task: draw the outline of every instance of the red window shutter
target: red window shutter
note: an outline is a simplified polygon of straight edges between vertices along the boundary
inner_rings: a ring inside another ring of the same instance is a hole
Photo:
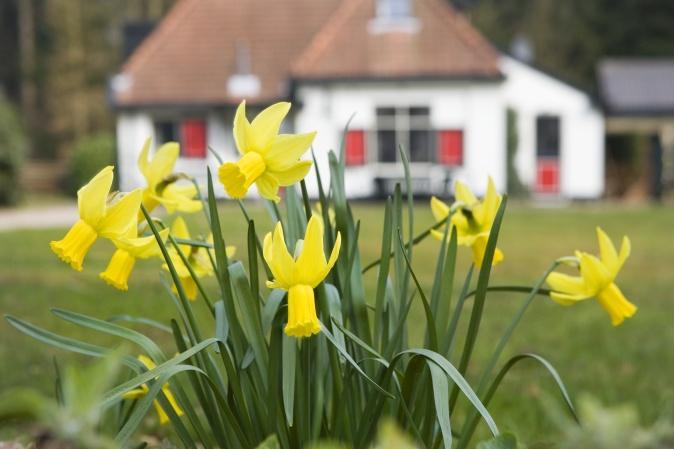
[[[559,193],[559,158],[546,158],[544,159],[539,159],[537,163],[537,175],[536,190],[540,193]]]
[[[348,166],[357,166],[365,164],[365,132],[362,130],[351,130],[346,133],[345,150],[345,164]]]
[[[182,122],[182,127],[181,131],[182,139],[181,152],[184,157],[193,158],[206,158],[206,125],[204,120],[198,119],[189,119]]]
[[[461,166],[463,163],[463,130],[442,130],[438,132],[438,153],[437,158],[439,163],[449,166]]]

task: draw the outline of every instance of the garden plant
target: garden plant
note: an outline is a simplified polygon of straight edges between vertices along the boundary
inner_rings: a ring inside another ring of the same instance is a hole
[[[53,315],[74,325],[113,336],[134,349],[133,355],[53,333],[11,315],[5,318],[21,332],[58,348],[99,358],[113,356],[114,364],[126,366],[123,378],[101,394],[94,408],[102,440],[119,447],[145,447],[138,440],[142,423],[153,408],[177,445],[186,448],[302,448],[325,439],[355,449],[373,447],[381,423],[394,422],[419,448],[465,448],[475,444],[476,428],[482,420],[493,439],[478,444],[482,448],[516,448],[515,438],[501,430],[488,408],[507,373],[521,362],[536,363],[552,377],[571,420],[578,421],[572,400],[554,366],[539,354],[523,353],[503,361],[502,352],[534,300],[549,298],[564,306],[595,298],[616,326],[637,311],[614,282],[631,249],[626,236],[617,251],[609,237],[598,227],[599,256],[580,251],[553,261],[531,286],[489,284],[493,266],[509,262],[497,244],[508,201],[488,178],[485,196],[479,200],[464,183],[456,181],[454,203],[430,199],[435,222],[429,229],[415,230],[415,205],[406,153],[400,149],[406,176],[387,199],[381,223],[380,257],[375,260],[360,260],[359,222],[355,220],[345,193],[344,149],[329,153],[329,173],[321,173],[310,150],[315,134],[279,134],[279,129],[290,108],[289,102],[272,105],[249,122],[243,102],[236,111],[233,132],[240,160],[221,163],[215,178],[209,170],[206,197],[193,180],[173,170],[180,151],[177,143],[165,143],[151,156],[149,139],[140,151],[139,168],[147,182],[145,188],[127,192],[110,192],[115,169],[108,165],[77,192],[80,217],[62,240],[50,242],[53,252],[77,271],[83,270],[86,253],[99,237],[111,240],[116,248],[100,279],[121,292],[133,288],[133,265],[155,260],[167,291],[164,298],[153,298],[158,307],[173,306],[176,314],[168,326],[146,317],[94,317],[56,308]],[[486,302],[495,290],[524,298],[499,341],[485,342],[494,348],[486,363],[475,366],[473,355]],[[216,191],[237,200],[248,227],[247,248],[228,247],[217,206]],[[261,230],[247,212],[245,198],[254,184],[275,225]],[[437,241],[437,260],[417,262],[414,257],[416,244],[429,237]],[[172,335],[175,347],[162,347],[137,329],[149,326]],[[304,179],[313,168],[318,182],[318,203],[310,200]],[[187,228],[196,218],[206,220],[209,235],[198,235]],[[419,270],[433,270],[431,288],[425,291],[418,277]],[[376,276],[376,291],[372,297],[365,294],[364,275]],[[470,256],[472,264],[465,274],[458,267],[457,258]],[[409,318],[413,306],[423,310],[423,320]],[[209,311],[204,319],[193,311],[198,304]],[[57,377],[57,392],[73,392]],[[217,290],[204,283],[206,276],[217,279]],[[60,394],[58,403],[67,408],[68,399]],[[159,218],[154,213],[163,207],[167,214]],[[244,254],[246,263],[235,259]]]

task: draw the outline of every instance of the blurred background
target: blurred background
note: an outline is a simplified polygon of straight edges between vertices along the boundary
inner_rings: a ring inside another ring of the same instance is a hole
[[[128,189],[142,182],[135,163],[141,144],[148,135],[156,145],[175,139],[182,143],[178,169],[203,180],[206,165],[218,166],[208,147],[231,159],[236,156],[230,126],[238,101],[248,98],[249,116],[276,100],[294,101],[287,131],[319,130],[315,148],[321,169],[328,149],[338,146],[344,125],[355,111],[344,145],[351,197],[360,199],[353,211],[362,222],[360,243],[366,262],[377,257],[383,207],[379,201],[402,176],[397,146],[408,149],[418,201],[418,230],[432,222],[427,195],[451,196],[451,181],[461,178],[482,194],[488,174],[512,196],[500,243],[507,259],[494,271],[494,284],[531,284],[555,258],[580,249],[596,252],[595,225],[601,225],[615,241],[628,233],[634,250],[618,281],[624,293],[641,308],[635,317],[615,329],[597,303],[563,309],[545,298],[534,305],[507,352],[537,351],[553,361],[573,392],[588,392],[610,405],[628,403],[647,427],[672,413],[674,362],[674,297],[674,210],[674,1],[663,0],[0,0],[0,310],[76,338],[97,339],[52,317],[49,307],[61,307],[103,318],[123,314],[148,317],[166,323],[173,314],[158,279],[159,263],[140,263],[124,295],[97,279],[113,248],[102,241],[92,251],[83,274],[73,272],[49,251],[48,241],[60,238],[76,217],[75,191],[105,165],[116,164],[121,188]],[[506,383],[506,390],[492,405],[497,421],[541,448],[556,433],[543,404],[553,392],[552,383],[534,367],[522,366]],[[28,339],[2,321],[0,325],[0,390],[27,384],[49,392],[52,387],[51,357],[75,358]],[[489,299],[477,356],[487,357],[521,298],[494,294]],[[223,226],[229,242],[245,249],[246,223],[235,204],[222,202]],[[433,275],[422,264],[437,257],[437,242],[426,241],[414,255],[425,286]],[[249,206],[261,233],[272,227],[263,205],[252,202]],[[160,331],[142,329],[165,344],[171,340]],[[375,277],[365,279],[370,293]]]

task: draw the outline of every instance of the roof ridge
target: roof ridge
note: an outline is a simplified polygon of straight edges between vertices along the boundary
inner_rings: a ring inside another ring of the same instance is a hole
[[[169,40],[164,38],[164,34],[168,33],[181,23],[201,0],[179,0],[164,18],[160,19],[158,25],[131,55],[131,56],[122,66],[122,73],[136,68],[140,65],[152,54]]]
[[[363,0],[345,0],[332,15],[325,24],[322,30],[318,30],[316,34],[311,40],[304,51],[302,51],[296,61],[291,66],[291,74],[303,66],[315,62],[328,47],[330,41],[334,39],[335,35],[347,19],[352,15]]]

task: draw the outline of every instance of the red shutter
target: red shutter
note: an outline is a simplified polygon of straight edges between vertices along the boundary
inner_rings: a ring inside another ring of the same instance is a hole
[[[182,141],[181,150],[182,156],[190,158],[206,158],[206,125],[204,120],[198,119],[189,119],[182,122],[182,130],[181,128]]]
[[[463,163],[463,130],[442,130],[438,132],[438,139],[437,158],[439,163],[449,166],[461,166]]]
[[[554,157],[552,158],[539,158],[537,164],[537,173],[536,190],[540,193],[559,193],[559,159]]]
[[[351,130],[346,133],[345,150],[345,164],[348,166],[356,166],[365,164],[365,132],[362,130]]]

